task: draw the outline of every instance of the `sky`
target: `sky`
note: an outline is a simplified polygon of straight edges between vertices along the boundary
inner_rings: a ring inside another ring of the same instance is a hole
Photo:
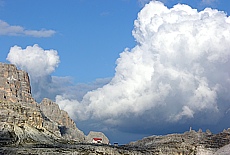
[[[49,98],[56,102],[60,108],[68,112],[71,117],[76,123],[78,128],[86,134],[91,130],[104,132],[111,142],[117,142],[123,144],[152,135],[162,135],[176,132],[177,133],[188,131],[190,127],[196,130],[200,128],[204,130],[209,129],[214,133],[230,127],[230,94],[230,16],[230,2],[225,0],[164,0],[160,1],[140,0],[91,0],[47,1],[23,0],[19,1],[7,0],[0,0],[0,62],[15,64],[20,69],[26,70],[30,76],[33,97],[39,102],[44,98]]]

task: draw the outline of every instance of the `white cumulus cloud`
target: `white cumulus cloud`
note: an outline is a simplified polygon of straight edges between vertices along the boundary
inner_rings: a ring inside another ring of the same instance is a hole
[[[164,6],[164,4],[158,1],[150,1],[139,13],[137,18],[134,23],[133,35],[137,43],[135,47],[131,49],[125,49],[117,60],[117,65],[115,75],[112,79],[104,79],[97,81],[91,85],[80,84],[77,86],[71,85],[71,80],[67,77],[55,77],[50,75],[54,71],[60,62],[58,54],[56,50],[45,50],[37,45],[29,46],[23,49],[17,45],[11,48],[7,58],[10,62],[27,71],[30,75],[35,98],[39,98],[45,94],[56,95],[56,101],[62,109],[68,111],[74,120],[84,120],[88,121],[88,125],[93,122],[99,129],[106,127],[106,128],[115,127],[122,131],[135,132],[142,132],[142,130],[150,130],[150,132],[162,131],[163,128],[172,127],[176,124],[180,129],[185,123],[187,127],[192,124],[197,126],[202,125],[212,125],[216,127],[224,126],[229,117],[230,87],[230,18],[224,12],[209,8],[199,11],[187,5],[178,4],[171,8]],[[75,97],[80,93],[80,97]],[[20,28],[15,27],[14,30]]]
[[[24,70],[28,72],[30,79],[32,87],[32,94],[35,99],[39,102],[45,97],[54,100],[57,95],[63,95],[63,97],[76,101],[81,100],[84,95],[89,91],[95,89],[104,85],[108,83],[111,79],[109,78],[97,79],[93,82],[85,84],[82,83],[76,84],[73,83],[73,79],[70,77],[66,77],[50,76],[55,70],[58,66],[60,59],[57,51],[52,49],[46,50],[36,44],[32,46],[27,46],[24,50],[22,47],[16,46],[11,47],[7,57],[7,59],[10,63],[14,64],[19,68]]]
[[[32,46],[28,46],[24,49],[18,46],[14,46],[10,48],[10,52],[8,53],[7,60],[14,64],[20,68],[29,72],[32,77],[36,77],[48,75],[52,73],[58,65],[60,61],[59,58],[58,54],[56,50],[45,50],[40,47],[36,44]]]
[[[54,30],[48,30],[44,29],[38,30],[28,30],[24,28],[21,26],[15,26],[15,25],[13,26],[8,24],[7,22],[0,20],[0,35],[18,36],[24,35],[28,36],[37,37],[50,37],[56,33]]]
[[[150,122],[151,126],[158,123],[164,125],[168,123],[187,122],[201,124],[211,124],[224,117],[224,111],[230,107],[226,104],[230,101],[229,95],[230,87],[230,19],[224,12],[209,8],[203,10],[199,12],[187,5],[177,4],[172,8],[168,8],[162,3],[158,1],[153,1],[148,4],[139,12],[137,20],[135,20],[133,34],[138,44],[132,49],[126,49],[121,53],[117,63],[116,72],[110,83],[93,91],[88,92],[80,103],[76,102],[79,107],[78,111],[73,112],[76,118],[92,119],[102,121],[106,124],[121,125],[132,123],[141,124],[144,122]],[[56,102],[64,107],[64,104],[69,104],[66,98],[58,96]],[[68,108],[69,112],[73,109]]]
[[[36,44],[32,46],[28,46],[24,49],[23,50],[22,47],[16,46],[11,47],[7,57],[7,60],[13,64],[14,64],[19,68],[28,72],[31,80],[32,87],[32,91],[33,95],[36,99],[40,99],[40,97],[41,97],[48,94],[47,92],[52,90],[52,88],[57,86],[53,86],[54,82],[53,78],[49,75],[53,72],[54,72],[60,61],[57,51],[52,49],[48,50],[43,49]],[[60,83],[64,80],[59,78],[59,83]]]
[[[206,6],[213,6],[219,2],[219,0],[200,0],[196,2],[193,3],[197,3],[198,7],[199,5]],[[147,4],[152,1],[158,1],[156,0],[137,0],[137,1],[141,6],[145,6],[145,4]],[[172,2],[175,3],[173,2],[178,3],[182,3],[182,1],[174,0],[157,0],[160,1],[163,3],[167,4],[171,4]]]

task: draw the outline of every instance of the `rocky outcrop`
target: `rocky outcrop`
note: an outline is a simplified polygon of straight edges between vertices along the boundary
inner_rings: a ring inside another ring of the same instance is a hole
[[[0,145],[10,144],[41,143],[50,143],[63,141],[70,142],[76,142],[87,143],[86,137],[83,132],[79,130],[76,126],[75,122],[69,117],[68,113],[60,109],[58,105],[52,101],[46,98],[42,100],[41,104],[36,103],[36,102],[32,96],[31,91],[30,83],[28,74],[24,71],[17,69],[15,65],[10,64],[6,64],[0,63]],[[104,134],[100,133],[100,136],[103,137],[103,143],[108,143],[108,138]]]
[[[33,145],[33,149],[31,149],[31,146],[25,145],[21,147],[14,148],[8,147],[4,147],[0,148],[0,154],[61,154],[84,154],[97,155],[101,154],[108,155],[167,155],[165,154],[172,155],[228,155],[230,150],[230,144],[227,144],[229,139],[229,132],[222,132],[218,134],[209,134],[202,132],[189,131],[191,132],[186,132],[182,134],[172,134],[164,136],[155,136],[147,137],[143,139],[136,142],[133,142],[127,145],[120,146],[116,146],[100,144],[63,144],[39,145]]]
[[[215,152],[215,155],[226,155],[230,154],[230,144],[226,145],[222,147]]]
[[[60,110],[57,104],[48,99],[44,99],[41,104],[36,103],[36,102],[32,96],[31,93],[30,83],[28,74],[25,71],[19,70],[14,65],[10,64],[6,64],[0,63],[0,145],[12,143],[13,144],[21,144],[29,142],[38,143],[44,143],[51,142],[63,139],[64,140],[73,140],[79,142],[85,142],[85,136],[82,131],[78,129],[72,119],[68,116],[67,112]]]
[[[31,146],[21,146],[12,148],[6,147],[4,147],[0,148],[0,154],[8,155],[17,154],[29,155],[34,154],[45,155],[49,154],[50,155],[57,155],[55,154],[62,155],[152,155],[151,153],[146,150],[139,150],[135,148],[116,147],[111,145],[107,145],[99,144],[101,145],[95,144],[74,144],[76,145],[70,144],[58,144],[56,145],[34,145],[32,149],[31,150]]]
[[[103,134],[105,133],[99,132],[90,131],[88,135],[86,137],[86,142],[88,143],[92,143],[94,137],[95,138],[101,138],[102,139],[102,143],[105,144],[109,144],[109,139]]]
[[[63,138],[68,139],[77,139],[82,142],[86,141],[85,140],[85,136],[84,133],[77,128],[75,122],[71,119],[66,111],[60,110],[59,106],[57,104],[46,98],[44,99],[43,99],[39,106],[40,106],[42,112],[46,118],[43,123],[43,126],[46,128],[52,128],[49,130],[55,131],[55,133],[59,135],[60,134]],[[56,125],[51,126],[50,120],[52,120],[52,122]]]
[[[16,127],[18,127],[22,129],[24,129],[25,126],[31,126],[31,128],[34,128],[38,130],[42,130],[43,128],[42,124],[43,120],[43,119],[38,107],[36,106],[27,106],[24,104],[22,104],[19,102],[14,103],[9,101],[0,101],[0,141],[1,143],[2,137],[6,137],[3,135],[6,134],[6,136],[9,134],[17,136],[15,131]],[[23,142],[23,140],[18,137],[17,138],[19,139],[14,139],[18,141]],[[10,142],[15,142],[11,140]]]
[[[0,119],[0,127],[2,130],[0,131],[1,137],[5,137],[4,134],[8,135],[9,133],[15,140],[15,128],[18,127],[23,128],[26,124],[37,129],[43,129],[42,124],[43,120],[41,112],[39,107],[33,98],[31,94],[31,90],[30,86],[29,77],[25,71],[17,70],[16,66],[9,64],[4,64],[0,63]],[[18,136],[16,140],[20,140]],[[10,141],[13,142],[13,140]]]
[[[11,64],[6,64],[0,63],[0,100],[1,100],[7,101],[15,103],[17,102],[24,103],[31,106],[36,105],[36,103],[34,99],[31,94],[31,90],[29,78],[28,74],[24,71],[20,70],[17,70],[16,66]]]
[[[182,134],[171,134],[164,136],[151,136],[135,142],[131,142],[128,146],[145,148],[150,151],[151,151],[155,154],[201,154],[205,154],[209,155],[214,154],[221,148],[223,150],[227,150],[222,148],[222,147],[227,146],[230,142],[230,129],[226,130],[222,132],[217,134],[213,134],[209,131],[205,132],[203,132],[200,130],[197,132],[193,130],[186,132]]]

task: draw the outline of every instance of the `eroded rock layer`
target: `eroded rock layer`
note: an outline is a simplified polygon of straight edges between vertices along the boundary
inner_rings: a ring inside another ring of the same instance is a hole
[[[60,110],[57,104],[48,99],[44,99],[41,104],[36,103],[34,99],[31,94],[30,80],[28,74],[24,71],[17,69],[15,65],[10,64],[6,64],[0,63],[0,144],[21,144],[30,142],[37,143],[45,143],[49,142],[52,143],[56,140],[73,140],[79,142],[85,142],[85,136],[82,131],[79,130],[73,120],[69,117],[67,112]]]
[[[31,94],[31,90],[29,78],[28,74],[24,71],[20,70],[17,70],[16,66],[11,64],[6,64],[0,63],[0,100],[2,100],[9,101],[14,103],[19,102],[29,104],[34,104],[35,106],[35,101],[32,96]]]
[[[46,128],[51,128],[50,121],[47,121],[47,118],[49,120],[56,122],[57,126],[52,126],[52,130],[54,131],[55,130],[57,134],[60,134],[63,138],[68,139],[77,139],[83,142],[85,141],[85,137],[84,133],[77,128],[75,122],[71,119],[66,111],[60,110],[59,106],[57,104],[46,98],[44,99],[43,99],[39,106],[40,106],[41,109],[43,114],[47,117],[46,118],[44,121],[43,126]]]

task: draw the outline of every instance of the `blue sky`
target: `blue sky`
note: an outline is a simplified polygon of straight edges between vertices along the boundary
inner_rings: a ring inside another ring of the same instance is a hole
[[[1,36],[1,52],[4,52],[0,60],[4,62],[10,47],[16,45],[23,47],[30,45],[37,44],[45,49],[57,49],[61,62],[58,68],[54,74],[60,76],[71,76],[75,78],[76,82],[86,82],[93,81],[97,78],[112,77],[114,74],[115,62],[121,52],[127,47],[133,47],[135,43],[132,36],[133,22],[137,16],[138,11],[141,9],[138,3],[134,1],[125,1],[121,0],[115,1],[110,1],[102,0],[98,1],[72,0],[67,3],[66,1],[49,1],[2,1],[3,4],[0,10],[0,19],[6,22],[10,25],[15,25],[24,27],[26,29],[40,30],[41,29],[53,29],[56,33],[51,37],[39,38],[28,36]]]
[[[43,0],[39,1],[34,1],[24,0],[20,1],[6,0],[8,1],[1,0],[0,13],[0,19],[12,26],[20,26],[26,29],[35,30],[47,29],[48,30],[54,30],[56,33],[50,37],[13,36],[1,35],[0,49],[1,53],[0,61],[4,63],[11,46],[17,45],[25,48],[27,46],[37,44],[44,49],[53,49],[57,50],[60,57],[61,62],[53,75],[62,76],[72,76],[76,82],[89,82],[93,81],[97,78],[111,77],[114,75],[115,63],[120,54],[126,47],[131,48],[135,45],[135,40],[132,35],[133,23],[142,6],[146,1],[141,2],[134,0],[119,0],[115,1],[109,0],[88,0],[71,0],[67,2],[62,0],[58,1],[51,0],[47,1]],[[177,3],[185,3],[190,5],[195,8],[202,9],[206,6],[211,6],[229,13],[228,1],[223,1],[207,0],[207,3],[203,3],[198,0],[184,0],[179,1],[173,0],[169,0],[165,3],[170,7]]]
[[[60,57],[61,62],[53,75],[62,76],[72,76],[76,82],[89,82],[93,81],[97,78],[111,77],[114,75],[115,63],[120,54],[126,47],[131,48],[135,45],[135,40],[132,35],[133,23],[136,18],[138,13],[143,5],[148,0],[143,0],[142,2],[134,0],[119,0],[115,1],[109,0],[88,1],[84,0],[71,0],[67,2],[61,0],[56,2],[52,0],[48,1],[43,0],[39,1],[30,1],[26,0],[20,1],[6,0],[8,1],[1,0],[0,13],[0,19],[12,26],[20,26],[26,29],[35,30],[47,29],[48,30],[54,30],[55,34],[49,37],[15,36],[1,35],[0,40],[1,62],[6,62],[5,58],[7,57],[10,47],[17,45],[25,48],[27,46],[37,44],[44,49],[53,49],[57,50]],[[206,4],[198,0],[191,1],[187,0],[176,1],[176,0],[165,1],[167,6],[171,7],[175,4],[180,3],[188,4],[195,8],[202,9],[207,6],[211,6],[227,13],[230,12],[229,7],[229,1],[206,0]]]
[[[57,1],[51,0],[47,1],[23,0],[19,1],[7,0],[0,0],[0,62],[13,63],[30,73],[33,95],[39,103],[44,96],[50,98],[58,103],[61,108],[69,112],[72,118],[77,122],[77,126],[87,134],[90,130],[103,131],[113,141],[124,143],[150,135],[187,131],[191,125],[196,129],[200,128],[218,132],[230,125],[226,120],[229,118],[230,100],[228,96],[230,85],[229,81],[230,49],[228,40],[230,25],[227,19],[230,13],[230,2],[226,0],[161,0],[168,9],[164,8],[162,3],[154,2],[145,6],[150,0],[68,0],[68,2],[61,0]],[[202,11],[207,7],[211,6],[212,10]],[[180,19],[176,21],[167,15]],[[181,14],[180,10],[185,10],[186,14]],[[176,5],[177,3],[186,4],[186,6]],[[205,120],[212,116],[212,121]],[[157,25],[162,18],[162,24]],[[192,10],[188,5],[198,11]],[[161,14],[162,9],[166,13]],[[171,9],[175,4],[175,9]],[[218,10],[216,14],[214,9]]]

